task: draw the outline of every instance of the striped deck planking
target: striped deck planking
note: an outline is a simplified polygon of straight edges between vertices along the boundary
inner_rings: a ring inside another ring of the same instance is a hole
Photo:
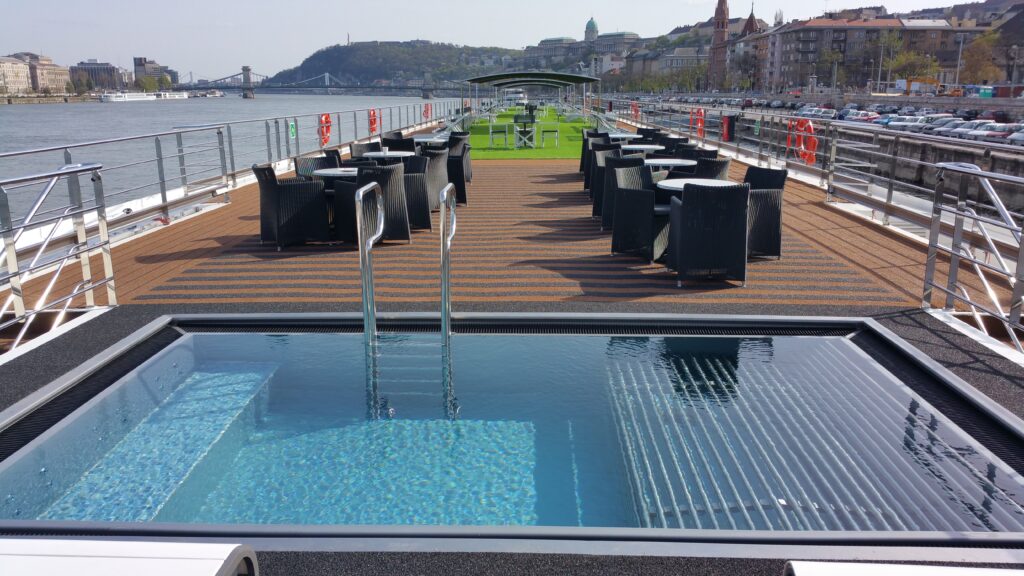
[[[675,277],[662,266],[631,257],[609,255],[610,238],[590,216],[590,204],[573,160],[499,160],[475,162],[475,180],[469,188],[469,206],[459,206],[459,227],[453,254],[453,300],[480,309],[536,305],[553,311],[576,302],[654,304],[682,313],[705,305],[768,305],[785,312],[830,309],[846,314],[882,308],[904,309],[918,305],[924,259],[924,246],[825,205],[822,191],[794,181],[787,188],[784,211],[783,259],[751,262],[748,266],[749,281],[745,288],[716,283],[676,288]],[[258,191],[251,185],[232,193],[232,203],[117,246],[114,257],[120,303],[158,304],[322,302],[327,310],[331,303],[352,303],[360,301],[358,259],[354,246],[304,246],[280,252],[258,244]],[[384,243],[375,248],[377,298],[382,304],[401,303],[408,308],[433,310],[439,298],[439,242],[436,215],[434,232],[415,232],[411,243]],[[744,167],[735,162],[731,178],[741,180]]]

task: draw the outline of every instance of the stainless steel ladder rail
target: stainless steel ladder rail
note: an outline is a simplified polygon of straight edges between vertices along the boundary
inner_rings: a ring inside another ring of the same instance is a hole
[[[374,244],[379,241],[383,234],[384,224],[384,212],[381,186],[374,181],[362,187],[355,193],[356,218],[362,297],[362,311],[364,323],[364,338],[369,345],[376,342],[377,332],[372,253]],[[368,204],[368,198],[372,194],[372,204]]]
[[[1024,330],[1021,317],[1024,306],[1024,244],[1021,240],[1022,226],[1016,223],[991,184],[992,180],[1024,186],[1024,178],[987,172],[972,164],[954,162],[936,164],[938,171],[934,195],[922,301],[922,307],[931,308],[933,290],[937,290],[945,294],[945,308],[952,309],[957,301],[967,305],[977,319],[979,310],[997,319],[1005,325],[1009,338],[1018,350],[1024,352],[1024,347],[1014,330]],[[998,219],[980,215],[967,205],[967,187],[961,184],[955,207],[944,205],[941,188],[946,172],[977,178],[988,199],[999,215]],[[981,281],[990,300],[989,305],[972,300],[958,281],[958,274],[961,261],[969,263]],[[995,265],[975,257],[969,246],[964,246],[965,220],[970,220],[986,241],[986,248],[996,255]],[[989,227],[1006,230],[1017,243],[1017,258],[1013,271],[999,253],[989,232]],[[1004,277],[1012,289],[1009,311],[1005,310],[984,271]],[[942,286],[934,280],[940,252],[948,255],[950,259],[946,285]],[[954,216],[954,229],[951,244],[948,248],[941,244],[943,213]]]
[[[445,350],[449,349],[451,337],[451,290],[450,286],[451,266],[451,249],[457,228],[456,205],[456,193],[454,185],[449,183],[440,191],[440,202],[442,209],[440,221],[441,256],[441,322],[442,342]]]
[[[0,309],[0,315],[13,308],[14,319],[0,323],[0,330],[22,323],[22,327],[10,346],[15,349],[26,336],[29,328],[39,313],[58,307],[60,311],[51,328],[58,326],[75,298],[85,294],[88,307],[95,306],[92,295],[96,288],[106,286],[108,306],[115,306],[117,302],[101,171],[103,165],[96,163],[69,164],[50,172],[0,181],[0,235],[4,239],[0,257],[6,263],[7,273],[0,277],[0,284],[7,284],[11,292]],[[8,190],[36,183],[45,183],[45,187],[37,197],[24,217],[16,220],[10,212]],[[75,284],[70,292],[51,302],[47,301],[66,265],[73,260],[79,260],[82,265],[83,280]],[[49,281],[33,308],[25,307],[23,284],[33,274],[53,267]],[[55,257],[48,253],[49,245],[67,219],[72,221],[76,242]],[[68,180],[69,199],[66,205],[39,211],[60,179]],[[34,250],[34,255],[25,266],[20,263],[17,245],[27,231],[37,232],[42,238],[31,246],[22,248],[23,251]],[[91,174],[94,193],[94,206],[86,207],[78,187],[77,177],[82,174]],[[95,281],[88,261],[96,250],[102,255],[103,277]],[[96,228],[97,242],[91,246],[85,222],[85,214],[95,212],[97,216]]]

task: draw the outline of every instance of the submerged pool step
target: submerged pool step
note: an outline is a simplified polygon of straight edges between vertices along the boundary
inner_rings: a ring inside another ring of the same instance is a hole
[[[219,484],[207,497],[192,522],[272,524],[340,525],[526,525],[537,524],[536,459],[536,431],[532,422],[502,421],[401,420],[365,421],[357,424],[253,443],[242,449]]]
[[[45,519],[138,522],[152,520],[191,472],[246,409],[275,372],[276,363],[210,363],[201,366],[172,394],[107,453],[38,518]]]

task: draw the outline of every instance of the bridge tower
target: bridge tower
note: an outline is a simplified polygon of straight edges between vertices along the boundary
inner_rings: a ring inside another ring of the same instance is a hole
[[[250,66],[242,66],[242,97],[246,99],[251,99],[255,98],[255,94],[252,79],[252,71]]]

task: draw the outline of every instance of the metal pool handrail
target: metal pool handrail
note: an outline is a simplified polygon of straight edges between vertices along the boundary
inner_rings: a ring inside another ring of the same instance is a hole
[[[442,208],[440,223],[441,253],[441,327],[443,343],[446,349],[450,345],[451,329],[450,259],[452,243],[455,236],[457,227],[456,206],[456,197],[454,185],[449,183],[440,191],[440,201]]]
[[[375,341],[377,336],[372,253],[373,245],[382,238],[384,227],[384,214],[382,198],[382,189],[378,183],[372,182],[359,189],[355,194],[356,216],[362,295],[362,309],[364,324],[364,337],[368,343]],[[374,198],[373,207],[374,214],[368,214],[366,207],[366,197],[372,193]],[[373,230],[368,228],[373,223]],[[372,223],[368,218],[373,218]]]
[[[0,257],[6,264],[6,274],[0,275],[0,290],[6,285],[11,292],[0,309],[0,317],[13,308],[13,318],[7,321],[0,321],[0,331],[20,323],[22,327],[10,346],[12,350],[21,343],[38,313],[60,306],[61,310],[54,322],[54,327],[60,324],[73,300],[84,294],[87,307],[95,307],[94,290],[106,285],[108,305],[113,306],[117,303],[101,173],[102,165],[98,163],[64,165],[58,170],[0,181],[0,233],[3,243]],[[27,215],[16,223],[11,213],[8,195],[8,188],[44,182],[44,188],[37,197]],[[69,292],[52,301],[48,300],[62,272],[70,261],[79,260],[83,277]],[[49,268],[50,279],[35,305],[30,308],[25,305],[23,285],[32,275]],[[75,241],[61,254],[49,259],[48,250],[55,235],[68,219]],[[67,179],[68,201],[55,209],[46,211],[41,218],[37,218],[40,208],[48,198],[58,182]],[[40,235],[41,240],[33,246],[34,254],[26,265],[20,261],[16,245],[26,232]],[[94,207],[85,207],[78,181],[79,174],[91,174],[94,193]],[[89,259],[96,250],[102,255],[103,277],[94,281]],[[86,223],[86,214],[96,212],[96,242],[91,244]]]

